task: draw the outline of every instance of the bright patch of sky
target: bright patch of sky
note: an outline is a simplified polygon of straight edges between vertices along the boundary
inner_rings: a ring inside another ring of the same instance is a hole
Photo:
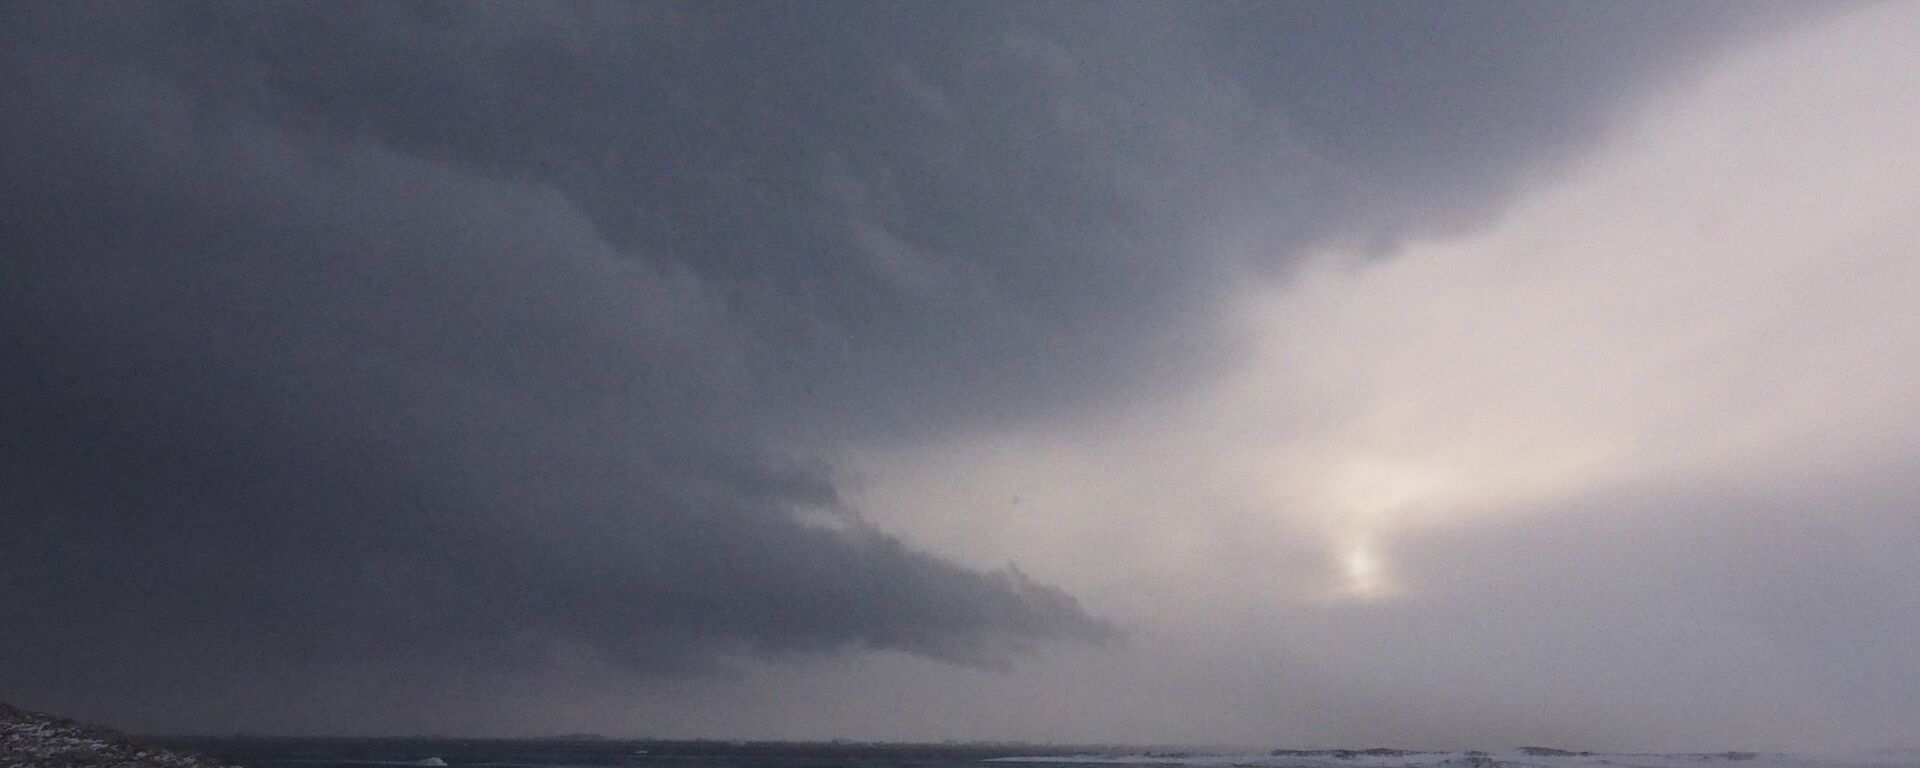
[[[1132,404],[1076,423],[997,433],[864,457],[865,509],[939,551],[987,565],[1012,560],[1156,637],[1229,616],[1271,616],[1271,656],[1234,662],[1251,675],[1287,676],[1275,668],[1311,662],[1335,685],[1398,687],[1407,710],[1427,712],[1383,738],[1475,733],[1501,716],[1518,723],[1533,697],[1498,692],[1535,671],[1539,689],[1562,692],[1561,715],[1590,722],[1589,737],[1632,722],[1653,742],[1664,737],[1650,720],[1690,699],[1680,684],[1738,699],[1755,680],[1776,686],[1684,736],[1808,744],[1892,740],[1920,702],[1876,684],[1830,685],[1850,663],[1885,669],[1912,665],[1911,651],[1869,639],[1840,661],[1795,635],[1920,630],[1920,570],[1903,547],[1920,541],[1920,520],[1903,498],[1920,445],[1920,145],[1912,137],[1920,118],[1920,5],[1884,5],[1748,47],[1646,105],[1573,168],[1522,196],[1490,226],[1455,236],[1403,243],[1385,254],[1328,250],[1286,278],[1250,287],[1224,314],[1245,342],[1233,372],[1182,398]],[[1813,608],[1790,617],[1744,606],[1751,578],[1767,567]],[[1587,619],[1626,650],[1541,645]],[[1823,546],[1855,551],[1840,568],[1863,575],[1828,580]],[[1835,611],[1858,599],[1891,609],[1872,620]],[[1438,700],[1482,702],[1430,714]],[[1315,632],[1328,621],[1352,621],[1348,630]],[[1700,629],[1658,629],[1681,616]]]

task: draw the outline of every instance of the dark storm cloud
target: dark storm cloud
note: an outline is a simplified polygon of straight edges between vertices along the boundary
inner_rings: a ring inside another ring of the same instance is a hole
[[[478,6],[379,4],[191,4],[169,9],[125,46],[93,45],[90,53],[161,71],[201,112],[246,114],[313,135],[366,137],[400,153],[547,187],[571,202],[609,244],[671,263],[710,283],[763,344],[753,355],[766,394],[815,427],[894,431],[1030,415],[1108,388],[1154,381],[1141,364],[1178,372],[1213,360],[1211,329],[1188,319],[1224,281],[1247,270],[1281,267],[1293,247],[1331,236],[1388,242],[1423,225],[1485,214],[1520,170],[1573,148],[1602,125],[1599,113],[1630,85],[1776,13],[1764,5],[1623,4],[1599,10],[1475,4],[1455,8],[1324,3],[1226,5],[1184,10],[1146,5],[847,6],[830,13],[788,4]],[[1241,228],[1250,250],[1219,242],[1219,227]]]
[[[995,665],[1035,640],[1101,638],[1109,631],[1063,594],[1011,572],[975,573],[922,554],[863,524],[840,506],[823,464],[781,449],[750,395],[751,348],[700,278],[606,243],[574,205],[545,186],[402,152],[348,132],[282,123],[137,69],[110,45],[96,61],[65,61],[33,48],[78,45],[64,33],[131,46],[152,39],[99,29],[126,20],[86,19],[16,45],[17,71],[37,72],[9,94],[5,401],[5,678],[23,696],[53,696],[78,677],[140,697],[220,665],[267,657],[261,667],[321,671],[344,661],[382,660],[402,673],[445,666],[479,674],[543,663],[561,649],[575,647],[622,665],[667,672],[709,666],[715,653],[788,653],[864,645]]]
[[[1579,14],[1486,12],[1464,40],[1435,41],[1426,11],[1370,6],[1051,6],[557,5],[18,4],[5,9],[0,326],[4,335],[0,671],[10,689],[68,707],[153,718],[131,702],[216,664],[299,679],[352,664],[426,686],[447,670],[524,670],[576,652],[650,672],[705,668],[722,656],[880,648],[996,665],[1036,642],[1106,638],[1111,630],[1063,593],[1009,571],[975,572],[925,555],[861,522],[835,493],[831,453],[852,438],[965,427],[1124,391],[1207,362],[1211,327],[1187,319],[1233,273],[1282,265],[1207,255],[1214,227],[1253,216],[1268,254],[1327,236],[1388,237],[1493,201],[1497,183],[1461,192],[1455,171],[1510,173],[1580,137],[1567,127],[1633,74],[1596,65],[1600,49],[1543,76],[1531,65],[1585,28]],[[1730,10],[1649,6],[1602,27],[1643,63],[1668,61]],[[1442,91],[1346,94],[1416,70],[1463,72]],[[1445,206],[1406,202],[1445,188]],[[1248,30],[1287,30],[1284,46]]]

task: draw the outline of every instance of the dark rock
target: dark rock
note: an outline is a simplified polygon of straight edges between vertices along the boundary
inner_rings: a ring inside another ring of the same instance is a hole
[[[0,768],[229,768],[226,765],[188,754],[140,745],[111,730],[80,725],[69,719],[22,710],[0,703]]]

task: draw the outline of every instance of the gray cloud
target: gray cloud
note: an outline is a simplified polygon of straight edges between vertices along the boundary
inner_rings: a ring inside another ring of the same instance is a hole
[[[1911,396],[1920,379],[1915,163],[1904,129],[1920,105],[1907,81],[1919,8],[1888,4],[1758,41],[1717,61],[1696,82],[1644,103],[1577,167],[1515,201],[1495,224],[1410,245],[1390,258],[1335,247],[1283,283],[1250,283],[1234,306],[1247,329],[1237,369],[1176,394],[1088,416],[868,454],[864,505],[913,519],[917,542],[985,564],[1015,557],[1132,627],[1139,654],[1047,666],[1034,687],[992,692],[1002,698],[1105,687],[1152,693],[1106,699],[1057,722],[1079,734],[1164,734],[1257,744],[1410,744],[1463,747],[1539,742],[1603,749],[1881,749],[1909,741],[1916,710],[1909,638],[1920,625],[1920,573],[1907,553],[1920,541],[1910,468],[1920,450]]]
[[[445,687],[498,677],[539,689],[541,671],[573,664],[650,675],[863,647],[997,667],[1042,643],[1110,638],[1110,625],[1017,569],[975,570],[919,552],[841,499],[836,460],[849,445],[977,430],[1189,382],[1231,349],[1211,315],[1233,279],[1287,268],[1300,246],[1334,238],[1378,243],[1487,214],[1525,174],[1579,145],[1605,105],[1732,36],[1716,27],[1782,15],[1745,6],[1620,6],[1604,11],[1478,5],[1448,23],[1427,6],[872,5],[553,5],[185,3],[7,7],[0,196],[7,278],[0,286],[1,506],[0,674],[27,702],[171,727],[212,727],[238,716],[317,729],[397,718]],[[283,708],[246,706],[264,691],[323,691]],[[352,711],[371,688],[399,688],[378,713]]]
[[[1104,638],[1110,631],[1063,594],[1011,572],[972,572],[920,553],[863,523],[838,500],[825,465],[784,448],[751,399],[751,345],[701,278],[607,243],[574,204],[548,186],[396,151],[373,139],[310,131],[193,105],[197,96],[164,79],[92,80],[92,73],[50,70],[8,105],[18,119],[7,148],[10,271],[5,312],[9,352],[5,455],[7,680],[24,696],[149,696],[240,658],[283,674],[379,659],[409,675],[437,668],[484,676],[544,663],[571,647],[625,666],[668,672],[712,667],[716,653],[788,654],[854,646],[898,649],[966,663],[1000,664],[1032,641]]]

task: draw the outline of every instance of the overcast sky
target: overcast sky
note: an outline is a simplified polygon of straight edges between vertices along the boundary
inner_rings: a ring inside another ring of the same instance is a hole
[[[1025,740],[1314,746],[1879,749],[1920,738],[1920,173],[1920,5],[1716,3],[46,3],[0,7],[0,700],[139,730]]]

